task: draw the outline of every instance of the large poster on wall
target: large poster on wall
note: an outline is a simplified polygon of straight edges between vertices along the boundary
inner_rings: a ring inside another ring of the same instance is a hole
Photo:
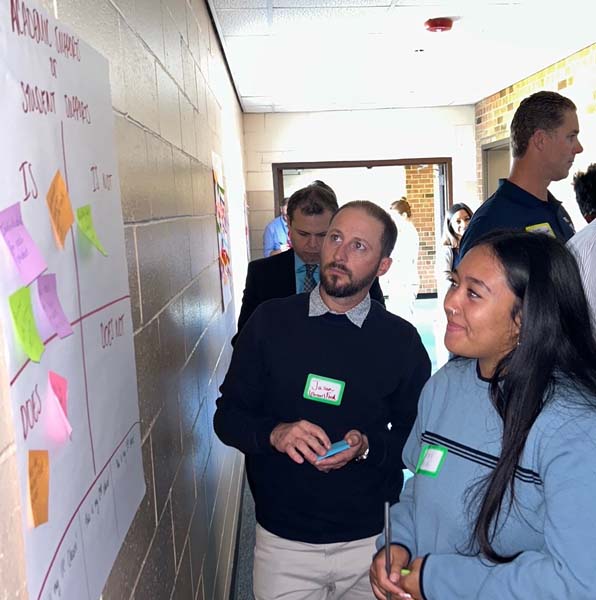
[[[13,415],[26,557],[29,600],[97,600],[145,490],[142,460],[132,323],[107,61],[76,35],[32,2],[0,0],[0,58],[3,83],[0,101],[3,134],[0,141],[0,315],[7,361],[10,401]]]

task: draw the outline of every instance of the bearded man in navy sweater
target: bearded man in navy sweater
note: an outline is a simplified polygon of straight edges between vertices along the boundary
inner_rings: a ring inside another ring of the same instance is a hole
[[[215,431],[222,441],[245,453],[248,479],[255,502],[257,525],[254,572],[254,591],[256,600],[345,598],[351,600],[372,598],[368,572],[376,535],[383,529],[383,501],[396,502],[403,484],[401,451],[416,416],[418,396],[430,373],[430,360],[413,325],[386,311],[382,305],[370,299],[369,290],[375,278],[388,271],[397,234],[392,218],[381,208],[367,201],[356,201],[342,206],[332,220],[321,251],[321,283],[311,292],[268,301],[257,307],[238,337],[229,370],[222,385],[214,421]],[[333,443],[344,440],[349,447],[328,458],[322,458]]]

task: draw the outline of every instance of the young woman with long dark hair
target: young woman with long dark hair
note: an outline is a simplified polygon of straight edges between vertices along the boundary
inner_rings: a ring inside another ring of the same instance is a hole
[[[444,220],[443,229],[442,246],[438,248],[435,263],[435,272],[441,300],[444,296],[449,284],[450,274],[452,270],[459,253],[459,245],[462,237],[472,217],[473,213],[471,209],[464,203],[455,203],[446,212]]]
[[[596,588],[596,343],[575,258],[560,242],[542,234],[498,232],[483,237],[468,251],[455,271],[444,304],[448,321],[444,344],[457,356],[428,381],[421,395],[418,416],[403,453],[405,463],[415,474],[392,509],[391,574],[387,577],[382,549],[371,565],[371,581],[376,598],[384,600],[387,594],[418,600],[546,600],[553,599],[595,600]]]

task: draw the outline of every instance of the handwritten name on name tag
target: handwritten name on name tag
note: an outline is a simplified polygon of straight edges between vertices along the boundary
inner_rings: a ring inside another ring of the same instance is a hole
[[[309,374],[305,386],[303,397],[310,400],[340,406],[345,386],[345,382],[313,374]]]

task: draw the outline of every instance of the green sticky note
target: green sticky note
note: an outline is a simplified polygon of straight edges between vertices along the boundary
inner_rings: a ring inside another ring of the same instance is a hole
[[[107,253],[100,242],[94,227],[91,209],[91,205],[86,205],[77,209],[76,214],[76,220],[80,229],[87,239],[106,257]]]
[[[24,351],[32,361],[39,362],[45,349],[44,345],[39,335],[34,317],[31,300],[30,289],[27,287],[23,287],[9,297],[9,303],[13,325],[17,339]]]

